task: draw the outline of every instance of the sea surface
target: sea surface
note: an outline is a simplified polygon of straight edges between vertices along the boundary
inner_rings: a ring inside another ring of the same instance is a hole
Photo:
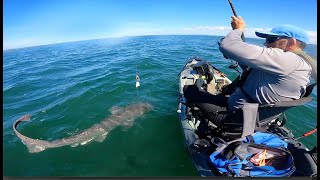
[[[192,56],[197,56],[207,60],[226,73],[231,80],[237,76],[237,72],[228,68],[230,60],[224,59],[218,48],[217,42],[222,37],[210,36],[146,36],[82,41],[9,50],[3,52],[3,176],[162,176],[197,176],[196,172],[189,157],[181,130],[177,113],[178,81],[177,77],[187,59]],[[111,131],[103,142],[92,142],[74,147],[68,146],[46,150],[39,153],[29,153],[27,148],[15,134],[12,127],[15,120],[26,114],[31,114],[31,121],[23,123],[18,127],[21,133],[33,138],[51,141],[76,134],[103,120],[111,115],[110,109],[114,107],[121,107],[138,102],[147,102],[153,105],[153,109],[135,120],[132,128],[124,128],[120,126]],[[315,100],[304,106],[291,109],[287,114],[287,125],[297,137],[315,127],[317,116],[317,87],[312,94]],[[316,145],[316,133],[299,140],[310,149]],[[312,57],[317,57],[317,46],[309,45],[306,50]],[[139,74],[141,87],[135,88],[135,73]],[[248,39],[247,42],[263,45],[262,39]]]

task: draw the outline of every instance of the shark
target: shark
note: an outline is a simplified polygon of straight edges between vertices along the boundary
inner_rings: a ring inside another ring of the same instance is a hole
[[[139,102],[139,103],[132,104],[122,108],[115,108],[118,110],[113,110],[112,114],[108,117],[100,122],[81,132],[72,136],[56,140],[50,141],[35,139],[26,136],[18,132],[17,128],[20,123],[24,121],[30,121],[30,115],[28,114],[21,117],[15,121],[13,125],[13,129],[15,133],[22,142],[28,149],[29,153],[36,153],[41,152],[49,148],[56,148],[69,145],[73,147],[78,145],[82,145],[86,144],[91,141],[95,141],[100,142],[104,141],[108,133],[113,129],[118,126],[122,125],[127,127],[131,127],[133,123],[134,119],[135,119],[142,115],[146,112],[152,109],[152,106],[148,103]]]

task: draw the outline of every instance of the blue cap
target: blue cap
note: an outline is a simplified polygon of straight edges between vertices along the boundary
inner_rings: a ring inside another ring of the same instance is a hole
[[[305,43],[308,43],[309,41],[309,37],[306,31],[296,26],[290,25],[282,25],[272,29],[271,32],[258,32],[256,31],[255,33],[258,37],[265,38],[272,36],[282,36],[294,38]]]

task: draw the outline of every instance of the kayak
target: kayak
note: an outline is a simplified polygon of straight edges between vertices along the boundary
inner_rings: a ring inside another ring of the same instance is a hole
[[[210,155],[218,149],[219,145],[215,144],[214,139],[219,138],[231,142],[232,140],[246,136],[251,131],[245,131],[245,126],[232,129],[232,126],[225,128],[218,127],[202,116],[199,108],[187,100],[184,95],[184,89],[186,86],[195,85],[198,79],[211,80],[203,90],[207,92],[216,95],[222,93],[223,87],[233,83],[224,73],[207,61],[198,57],[192,57],[187,59],[179,75],[179,86],[178,107],[179,119],[181,123],[181,127],[189,154],[192,162],[197,171],[199,176],[205,177],[212,176],[225,176],[225,173],[221,173],[212,163],[210,160]],[[295,170],[291,176],[306,176],[317,177],[317,168],[316,147],[310,150],[297,140],[289,129],[285,127],[285,120],[284,113],[280,113],[276,112],[274,115],[270,115],[270,117],[265,117],[258,119],[259,128],[255,128],[250,134],[260,131],[274,134],[282,138],[288,145],[288,149],[293,156],[294,162]],[[298,100],[294,100],[287,109],[291,107],[302,105],[311,101],[312,97],[306,97]],[[272,114],[274,105],[272,105],[268,114]],[[284,102],[279,106],[286,106]],[[247,117],[243,115],[244,120]]]

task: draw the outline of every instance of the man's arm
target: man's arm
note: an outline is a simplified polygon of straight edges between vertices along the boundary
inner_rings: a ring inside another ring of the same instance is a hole
[[[243,42],[241,38],[242,30],[240,29],[235,29],[228,33],[221,43],[220,47],[220,51],[227,57],[236,61],[240,64],[242,64],[253,68],[271,72],[285,75],[290,73],[296,69],[301,61],[301,59],[293,53],[289,52],[285,52],[278,48],[267,48]]]

